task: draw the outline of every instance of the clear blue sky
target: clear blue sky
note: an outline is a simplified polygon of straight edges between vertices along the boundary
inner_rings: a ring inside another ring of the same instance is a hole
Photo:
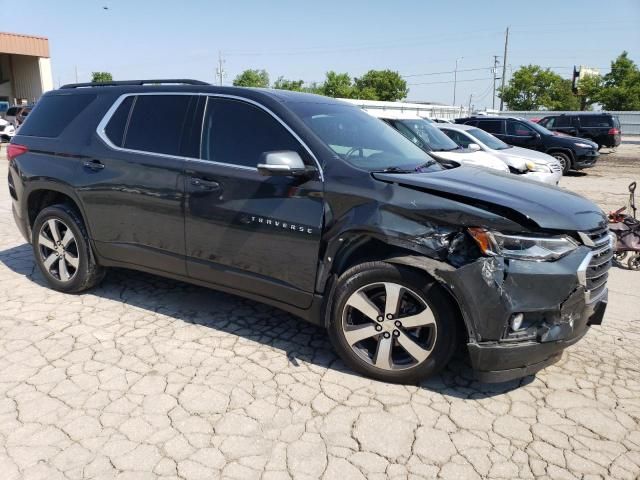
[[[407,0],[400,2],[369,0],[325,0],[321,1],[287,0],[222,1],[190,0],[0,0],[1,30],[47,36],[50,42],[55,84],[75,81],[75,65],[81,81],[87,81],[92,71],[110,71],[116,79],[136,78],[183,77],[213,81],[219,49],[224,53],[227,84],[245,68],[266,68],[273,81],[279,76],[321,82],[327,69],[358,76],[370,69],[393,69],[405,76],[410,85],[409,100],[452,102],[453,73],[455,61],[460,56],[456,102],[466,104],[473,93],[476,106],[491,106],[491,56],[503,54],[504,28],[511,26],[508,64],[514,69],[523,64],[532,63],[550,67],[568,79],[574,64],[601,67],[605,74],[612,59],[625,49],[640,64],[640,0],[592,1],[443,1]]]

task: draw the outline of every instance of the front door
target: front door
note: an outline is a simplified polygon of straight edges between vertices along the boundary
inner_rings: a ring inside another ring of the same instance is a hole
[[[256,167],[262,153],[270,151],[294,150],[310,165],[314,165],[309,154],[295,137],[274,116],[257,106],[240,100],[210,96],[207,100],[202,129],[201,160],[187,162],[186,181],[186,242],[188,275],[196,279],[270,298],[303,308],[310,306],[314,289],[323,217],[323,189],[318,173],[309,178],[266,177],[259,174]]]
[[[540,149],[541,141],[540,137],[534,129],[522,122],[513,120],[507,120],[507,130],[506,128],[507,138],[506,143],[523,148],[534,149]]]
[[[102,142],[83,163],[81,177],[77,189],[82,200],[97,251],[104,258],[177,274],[186,275],[184,228],[184,156],[190,155],[184,141],[191,128],[198,97],[189,95],[140,94],[125,97],[101,132]]]

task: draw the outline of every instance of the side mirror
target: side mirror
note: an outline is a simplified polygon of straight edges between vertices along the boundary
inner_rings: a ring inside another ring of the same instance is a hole
[[[261,156],[260,162],[257,166],[258,172],[264,176],[301,176],[309,173],[314,168],[306,166],[298,153],[294,151],[273,151],[271,152],[264,152]]]
[[[467,148],[470,150],[475,151],[480,151],[481,149],[481,148],[478,144],[474,143],[470,143]]]

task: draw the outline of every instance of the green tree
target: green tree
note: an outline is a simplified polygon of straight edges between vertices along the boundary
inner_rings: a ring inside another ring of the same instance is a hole
[[[278,89],[294,91],[303,91],[303,87],[304,81],[302,80],[288,80],[281,76],[274,82],[273,87],[274,89]]]
[[[269,85],[269,76],[265,69],[247,69],[237,76],[235,78],[233,82],[233,86],[248,87],[254,87],[267,88]]]
[[[356,93],[355,91],[355,98],[371,99],[385,101],[397,101],[406,98],[408,91],[406,81],[402,78],[398,72],[387,70],[370,70],[361,77],[354,80]]]
[[[579,106],[579,101],[572,91],[570,80],[565,79],[548,69],[543,69],[537,65],[529,65],[522,67],[515,72],[505,88],[499,90],[499,95],[507,104],[509,110],[535,110],[541,108],[552,110],[577,110]]]
[[[611,71],[605,75],[602,80],[602,88],[598,96],[598,100],[602,105],[604,109],[616,111],[623,110],[640,110],[640,72],[637,65],[628,57],[628,53],[625,51],[611,63]]]
[[[326,72],[325,82],[321,85],[320,93],[326,96],[337,98],[351,98],[354,90],[351,79],[348,73],[337,73],[333,71]]]
[[[598,102],[602,91],[602,78],[598,75],[588,75],[579,80],[577,87],[577,93],[580,103],[580,110],[590,110],[592,105]]]
[[[92,78],[91,83],[109,82],[113,81],[113,78],[111,73],[107,72],[92,72]]]

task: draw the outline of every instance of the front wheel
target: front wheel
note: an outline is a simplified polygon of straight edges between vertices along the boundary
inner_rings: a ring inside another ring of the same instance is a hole
[[[640,270],[640,254],[637,254],[630,257],[627,264],[630,270],[634,270],[635,271]]]
[[[563,175],[565,175],[570,170],[571,166],[571,160],[569,156],[567,154],[559,152],[555,152],[551,154],[551,155],[558,160],[562,168]]]
[[[332,307],[329,334],[332,344],[346,364],[354,370],[373,378],[392,383],[416,383],[437,373],[448,363],[456,348],[456,317],[455,308],[443,288],[434,281],[411,269],[382,262],[370,262],[351,268],[338,279]]]

